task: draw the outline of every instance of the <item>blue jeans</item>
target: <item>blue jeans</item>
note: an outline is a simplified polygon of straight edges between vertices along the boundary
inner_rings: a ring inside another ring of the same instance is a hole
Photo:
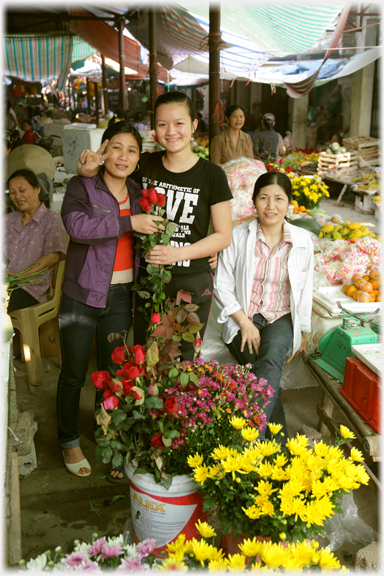
[[[265,413],[267,418],[267,422],[272,422],[283,426],[282,431],[284,434],[282,445],[285,445],[288,435],[285,418],[284,410],[281,398],[280,382],[285,358],[293,339],[293,330],[291,314],[286,314],[273,323],[268,323],[266,319],[260,314],[255,314],[252,319],[253,323],[259,330],[261,339],[258,354],[253,351],[251,355],[246,343],[243,353],[240,351],[241,345],[241,330],[237,333],[233,341],[227,346],[240,365],[251,363],[253,367],[252,371],[257,377],[266,379],[268,383],[274,390],[274,396],[269,398],[270,402],[265,409]],[[259,439],[263,439],[267,433],[267,437],[271,437],[268,429],[259,435]],[[275,438],[279,439],[279,435]]]
[[[57,394],[58,438],[61,447],[67,449],[79,446],[80,438],[77,429],[79,417],[79,407],[81,390],[85,383],[94,336],[96,331],[97,343],[97,360],[98,370],[106,370],[111,374],[120,367],[111,360],[111,354],[116,347],[124,345],[121,339],[109,342],[107,337],[111,332],[122,334],[130,328],[132,317],[132,295],[131,288],[133,283],[111,285],[108,293],[105,308],[91,307],[63,294],[58,318],[63,362],[58,384]]]

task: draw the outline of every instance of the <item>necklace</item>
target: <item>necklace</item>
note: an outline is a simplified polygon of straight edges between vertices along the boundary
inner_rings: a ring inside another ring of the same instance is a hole
[[[127,186],[127,193],[124,200],[123,200],[119,202],[119,205],[122,205],[126,203],[129,197],[129,193],[128,188]]]

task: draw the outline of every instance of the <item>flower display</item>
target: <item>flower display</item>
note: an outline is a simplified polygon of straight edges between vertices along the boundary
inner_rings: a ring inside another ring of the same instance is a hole
[[[74,544],[74,551],[65,555],[59,545],[55,550],[54,556],[49,550],[35,558],[28,561],[22,560],[18,563],[22,571],[34,571],[87,572],[98,573],[114,570],[133,572],[151,569],[155,561],[153,554],[155,547],[155,540],[148,539],[136,545],[128,543],[128,535],[108,538],[103,537],[99,538],[97,534],[92,534],[92,543],[87,543],[76,540]]]
[[[215,533],[213,529],[205,523],[206,526],[196,525],[202,537],[199,541],[195,539],[187,540],[184,534],[180,534],[175,541],[167,545],[167,557],[159,568],[160,572],[198,570],[207,570],[211,572],[276,572],[327,571],[347,571],[331,551],[327,549],[320,549],[318,542],[314,540],[305,542],[289,543],[274,543],[270,541],[260,540],[255,537],[246,539],[239,545],[240,553],[227,555],[208,541]]]
[[[352,451],[350,457],[346,458],[340,446],[354,436],[344,425],[341,429],[341,436],[333,446],[322,441],[315,443],[313,450],[309,447],[307,437],[303,435],[288,439],[284,450],[275,438],[279,433],[279,427],[269,424],[272,440],[259,441],[254,437],[249,441],[247,426],[237,430],[239,447],[221,446],[210,454],[207,466],[204,458],[198,461],[190,460],[190,464],[194,471],[194,477],[204,495],[204,510],[210,510],[215,504],[219,505],[216,517],[224,534],[233,533],[235,537],[243,534],[252,536],[257,535],[270,538],[272,543],[277,543],[283,539],[288,542],[300,542],[324,534],[324,524],[334,513],[343,512],[336,500],[351,490],[369,482],[369,477],[362,463],[362,455],[358,450]],[[213,458],[214,464],[209,463]]]
[[[189,464],[199,463],[200,453],[206,454],[217,448],[220,444],[235,445],[237,441],[235,431],[240,422],[252,431],[252,436],[265,429],[266,421],[264,409],[274,392],[264,379],[259,380],[250,372],[251,366],[224,366],[215,361],[207,362],[199,358],[192,362],[176,362],[174,357],[163,363],[159,359],[169,355],[169,340],[165,337],[154,339],[147,350],[140,346],[130,347],[118,347],[119,355],[123,348],[124,356],[120,358],[120,368],[112,378],[104,371],[93,373],[92,378],[95,387],[103,391],[103,405],[97,412],[97,421],[101,426],[97,434],[96,457],[105,463],[111,460],[114,467],[123,464],[123,453],[127,452],[127,457],[138,473],[153,473],[155,480],[167,488],[171,485],[173,476],[192,473]]]
[[[242,220],[256,214],[252,198],[255,182],[260,175],[266,172],[265,166],[261,161],[243,157],[228,161],[221,166],[227,177],[228,182],[233,198],[230,202],[232,221]]]
[[[322,197],[329,197],[328,186],[323,182],[319,176],[316,175],[312,176],[297,176],[291,179],[292,189],[292,194],[295,198],[300,206],[304,206],[306,208],[312,209],[319,206]]]

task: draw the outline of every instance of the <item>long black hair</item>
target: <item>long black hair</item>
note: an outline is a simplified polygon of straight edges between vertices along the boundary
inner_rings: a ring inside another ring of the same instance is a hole
[[[32,170],[28,169],[20,169],[16,171],[8,178],[8,179],[7,183],[9,188],[9,184],[11,180],[17,177],[23,177],[33,188],[40,187],[40,185],[35,174]]]
[[[255,204],[256,199],[262,189],[270,185],[276,184],[281,187],[288,198],[290,204],[292,197],[292,192],[291,181],[289,177],[285,174],[281,172],[268,172],[260,175],[257,179],[254,186],[254,190],[252,198],[253,203]]]

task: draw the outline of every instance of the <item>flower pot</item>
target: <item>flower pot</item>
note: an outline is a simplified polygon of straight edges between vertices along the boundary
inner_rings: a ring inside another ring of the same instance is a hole
[[[199,533],[194,524],[199,520],[206,521],[208,514],[203,512],[203,495],[197,492],[198,487],[188,475],[175,476],[168,491],[156,482],[152,474],[134,474],[135,467],[125,461],[125,471],[130,481],[130,499],[134,541],[136,544],[148,538],[155,539],[157,544],[154,554],[156,558],[162,558],[161,552],[167,549],[167,544],[175,540],[179,534],[184,533],[187,539],[200,538]]]

